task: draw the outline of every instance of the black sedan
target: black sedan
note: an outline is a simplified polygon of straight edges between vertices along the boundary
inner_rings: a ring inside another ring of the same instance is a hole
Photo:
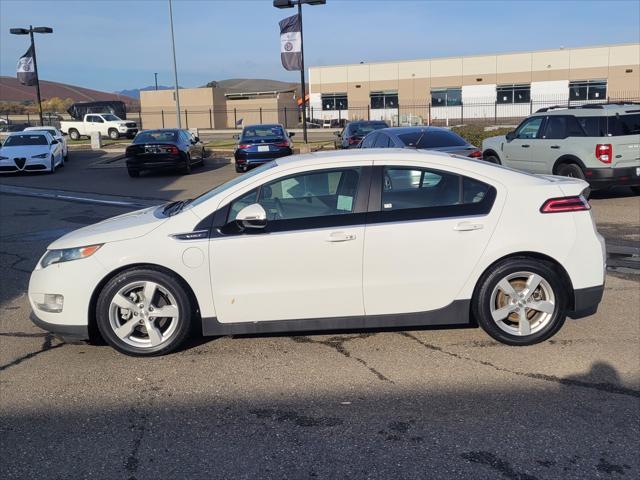
[[[482,158],[482,153],[478,148],[472,145],[463,138],[449,129],[429,126],[423,127],[406,127],[388,128],[376,131],[371,133],[364,138],[360,144],[360,148],[411,148],[443,151],[450,154],[454,154],[474,158]]]
[[[290,155],[294,152],[291,137],[295,134],[286,132],[283,126],[279,124],[262,124],[260,125],[250,125],[245,127],[240,135],[236,137],[237,141],[234,153],[236,172],[245,172],[250,168],[265,163],[274,159]]]
[[[363,138],[373,131],[390,127],[385,121],[355,121],[347,124],[343,131],[336,134],[337,138],[335,142],[335,149],[342,149],[357,148]]]
[[[126,148],[126,163],[128,172],[131,177],[138,177],[142,170],[174,169],[179,168],[186,174],[190,174],[193,165],[202,165],[206,154],[204,145],[188,131],[177,129],[159,129],[157,130],[148,130],[138,133],[131,144]]]

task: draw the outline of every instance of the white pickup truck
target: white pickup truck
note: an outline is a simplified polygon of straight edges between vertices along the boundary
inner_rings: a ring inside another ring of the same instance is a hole
[[[110,138],[116,140],[122,136],[132,138],[138,133],[138,126],[135,122],[124,120],[110,113],[102,114],[86,114],[83,121],[60,121],[60,129],[63,133],[68,135],[73,140],[77,140],[84,136],[90,136],[93,132],[98,132],[102,135]]]

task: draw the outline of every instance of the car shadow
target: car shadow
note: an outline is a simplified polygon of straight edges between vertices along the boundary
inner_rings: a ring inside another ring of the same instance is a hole
[[[589,199],[595,199],[599,200],[602,199],[623,198],[634,197],[639,195],[632,191],[630,187],[621,187],[613,187],[606,189],[592,191],[590,195]]]

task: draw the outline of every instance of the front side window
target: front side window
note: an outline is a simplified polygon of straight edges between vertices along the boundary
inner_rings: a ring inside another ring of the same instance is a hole
[[[398,108],[398,91],[375,91],[370,94],[371,109],[379,109]]]
[[[321,94],[322,109],[323,111],[330,110],[348,110],[348,99],[346,93],[332,93],[328,94]]]
[[[407,146],[422,149],[431,149],[436,148],[466,146],[468,142],[451,130],[439,129],[425,129],[409,133],[398,135],[398,138]]]
[[[583,81],[571,81],[569,84],[569,96],[570,100],[601,100],[606,99],[606,94],[607,80],[585,80]]]
[[[533,139],[538,138],[538,133],[543,120],[543,116],[531,118],[522,123],[516,132],[516,138],[521,139]]]
[[[246,206],[257,202],[266,210],[268,221],[287,220],[331,216],[348,214],[353,212],[360,174],[360,168],[344,169],[312,172],[291,176],[268,183],[232,202],[228,220],[233,220],[239,211]]]
[[[375,132],[370,134],[369,134],[363,139],[361,143],[360,148],[373,148],[374,145],[377,140],[379,133]]]
[[[497,104],[523,103],[529,103],[530,99],[530,84],[512,84],[510,85],[501,85],[496,87],[497,97]]]
[[[491,187],[483,182],[451,173],[439,171],[415,168],[385,167],[383,171],[383,178],[381,204],[381,211],[431,208],[480,203],[484,200]]]
[[[431,103],[433,107],[440,106],[457,106],[462,105],[462,92],[461,88],[445,88],[441,89],[435,89],[431,90]]]

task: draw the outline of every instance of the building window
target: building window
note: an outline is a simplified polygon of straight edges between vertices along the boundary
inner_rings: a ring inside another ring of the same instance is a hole
[[[497,87],[497,104],[523,103],[530,103],[530,84],[513,84],[511,85],[502,85]]]
[[[462,105],[462,88],[445,88],[443,89],[437,89],[431,90],[431,104],[434,106],[457,106]]]
[[[606,99],[607,80],[587,80],[585,81],[571,81],[569,84],[569,92],[570,100],[601,100]]]
[[[321,94],[322,110],[348,110],[348,101],[346,93],[332,93],[328,94]]]
[[[371,109],[387,109],[391,108],[395,109],[398,108],[398,91],[375,91],[370,94]]]

